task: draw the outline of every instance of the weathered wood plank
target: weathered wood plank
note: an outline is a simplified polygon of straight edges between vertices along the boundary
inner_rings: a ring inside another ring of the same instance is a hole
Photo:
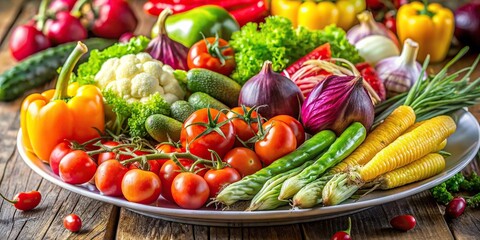
[[[0,1],[0,16],[3,16],[0,20],[0,44],[8,40],[7,35],[8,34],[6,34],[13,25],[17,17],[20,13],[21,9],[21,7],[24,1],[20,0],[14,1],[10,1],[2,0],[4,1]]]
[[[428,192],[424,192],[411,197],[372,208],[355,214],[350,215],[352,222],[352,230],[351,234],[353,239],[453,239],[449,229],[435,203]],[[335,232],[347,229],[348,216],[338,218],[310,223],[302,224],[304,236],[308,239],[329,239]],[[401,232],[391,228],[389,223],[390,219],[398,215],[404,214],[410,214],[414,215],[417,221],[417,225],[414,229],[407,232]]]

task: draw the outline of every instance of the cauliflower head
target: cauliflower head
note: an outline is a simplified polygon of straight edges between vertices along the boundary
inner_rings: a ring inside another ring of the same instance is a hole
[[[148,101],[149,97],[154,94],[158,93],[170,104],[185,97],[185,92],[173,75],[173,68],[153,58],[147,53],[143,53],[125,55],[120,58],[112,58],[104,62],[100,70],[95,76],[95,83],[103,90],[111,90],[129,102],[139,101],[144,102]]]

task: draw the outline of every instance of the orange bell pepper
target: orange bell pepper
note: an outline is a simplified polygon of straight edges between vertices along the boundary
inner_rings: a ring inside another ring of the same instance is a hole
[[[103,132],[104,128],[104,113],[103,98],[100,91],[96,86],[90,85],[80,86],[76,83],[68,84],[72,72],[75,65],[83,54],[89,50],[83,43],[79,42],[77,46],[70,55],[61,71],[54,90],[49,90],[41,94],[36,93],[29,96],[25,99],[22,105],[20,120],[22,129],[22,137],[23,143],[26,149],[31,151],[44,161],[48,161],[53,148],[59,143],[65,140],[71,140],[81,143],[99,136],[99,131]]]

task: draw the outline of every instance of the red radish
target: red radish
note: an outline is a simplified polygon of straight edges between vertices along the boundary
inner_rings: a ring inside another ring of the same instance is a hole
[[[86,39],[88,36],[87,30],[85,28],[81,23],[79,19],[71,15],[69,12],[64,11],[56,13],[55,19],[51,19],[47,20],[46,25],[47,37],[55,44],[60,44],[75,41]]]
[[[26,24],[28,25],[22,25],[15,28],[9,40],[9,48],[11,53],[15,59],[19,61],[33,54],[50,47],[51,45],[49,40],[42,32],[38,30],[32,25]]]
[[[410,230],[414,228],[416,224],[416,219],[411,215],[399,215],[401,216],[397,216],[392,219],[391,219],[390,223],[392,227],[399,230],[406,231]]]
[[[49,10],[53,12],[64,11],[68,11],[72,10],[77,0],[54,0],[50,3],[49,8]]]
[[[119,38],[123,34],[127,32],[134,32],[138,22],[136,17],[133,11],[127,2],[123,0],[95,0],[92,7],[98,13],[98,18],[94,21],[92,31],[96,36],[107,38]]]

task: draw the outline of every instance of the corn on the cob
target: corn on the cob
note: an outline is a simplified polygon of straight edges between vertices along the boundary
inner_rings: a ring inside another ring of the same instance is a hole
[[[345,160],[338,164],[330,170],[329,170],[327,174],[332,174],[345,171],[350,167],[358,165],[364,165],[369,161],[381,150],[387,146],[400,136],[407,129],[415,123],[415,114],[412,108],[408,106],[401,106],[396,109],[379,125],[370,133],[362,144],[349,156]]]
[[[439,154],[435,153],[431,153],[403,167],[396,169],[381,176],[379,179],[380,188],[385,190],[401,186],[428,178],[437,174],[441,172],[445,169],[445,160],[443,156]]]
[[[426,121],[420,121],[415,123],[406,130],[403,134],[404,134],[408,133],[412,131],[424,123]],[[444,139],[437,147],[433,152],[438,152],[442,150],[447,144],[447,139]]]
[[[455,132],[456,126],[452,118],[448,116],[438,116],[427,121],[412,131],[401,136],[374,156],[373,159],[360,169],[359,172],[362,180],[366,182],[373,180],[380,175],[406,165],[434,151],[442,141]]]

